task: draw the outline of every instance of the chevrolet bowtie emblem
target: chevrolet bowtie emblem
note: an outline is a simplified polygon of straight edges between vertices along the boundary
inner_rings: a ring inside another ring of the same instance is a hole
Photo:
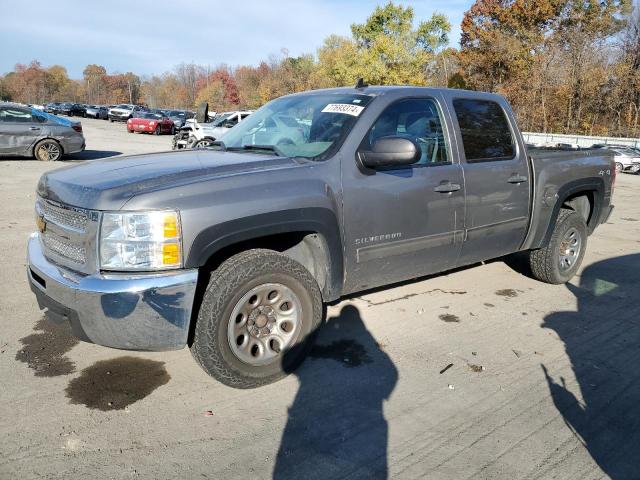
[[[38,229],[41,233],[44,233],[46,229],[46,221],[44,215],[38,215],[36,219],[36,222]]]

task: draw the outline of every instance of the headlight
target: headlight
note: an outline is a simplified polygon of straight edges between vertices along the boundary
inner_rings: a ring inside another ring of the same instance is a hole
[[[155,211],[145,212],[103,213],[100,229],[99,244],[100,267],[104,270],[123,271],[138,270],[142,271],[172,269],[182,267],[181,229],[179,213],[175,211]]]

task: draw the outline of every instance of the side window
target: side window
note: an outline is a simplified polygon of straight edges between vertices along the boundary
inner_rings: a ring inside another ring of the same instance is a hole
[[[12,107],[5,107],[0,109],[0,122],[13,123],[28,123],[32,122],[32,116],[30,111]]]
[[[443,122],[438,106],[433,99],[423,98],[412,98],[398,101],[387,107],[376,121],[369,131],[362,144],[362,148],[369,149],[377,139],[386,136],[397,135],[410,137],[420,146],[422,155],[417,165],[439,165],[451,163],[451,158],[444,135]]]
[[[515,157],[515,147],[508,121],[504,112],[498,103],[486,100],[466,99],[457,99],[452,102],[459,125],[465,154],[467,162],[508,160]]]

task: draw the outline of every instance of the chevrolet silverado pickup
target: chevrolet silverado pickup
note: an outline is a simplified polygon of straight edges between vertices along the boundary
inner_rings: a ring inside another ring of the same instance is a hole
[[[213,378],[236,388],[252,388],[272,382],[292,371],[304,358],[323,319],[323,305],[346,295],[519,252],[528,257],[533,276],[544,282],[560,285],[573,277],[583,259],[589,235],[610,216],[615,170],[611,153],[603,149],[574,151],[527,150],[508,102],[500,95],[449,89],[359,86],[305,92],[272,100],[207,148],[98,160],[45,173],[37,184],[36,215],[38,230],[28,239],[28,280],[40,306],[52,320],[70,323],[73,333],[82,340],[119,349],[159,351],[189,347],[196,361]]]

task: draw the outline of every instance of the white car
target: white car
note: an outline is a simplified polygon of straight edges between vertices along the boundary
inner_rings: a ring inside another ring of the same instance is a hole
[[[212,142],[219,140],[222,136],[234,126],[246,119],[254,111],[233,111],[219,114],[214,117],[213,121],[205,123],[200,123],[194,118],[187,120],[184,126],[174,139],[174,149],[189,148],[206,148],[211,146]]]
[[[126,122],[128,119],[132,118],[135,113],[143,110],[143,107],[129,104],[120,104],[113,107],[108,110],[108,117],[110,122],[119,121]]]
[[[640,153],[635,149],[624,147],[605,147],[614,153],[614,159],[617,172],[628,171],[634,173],[640,172]]]

